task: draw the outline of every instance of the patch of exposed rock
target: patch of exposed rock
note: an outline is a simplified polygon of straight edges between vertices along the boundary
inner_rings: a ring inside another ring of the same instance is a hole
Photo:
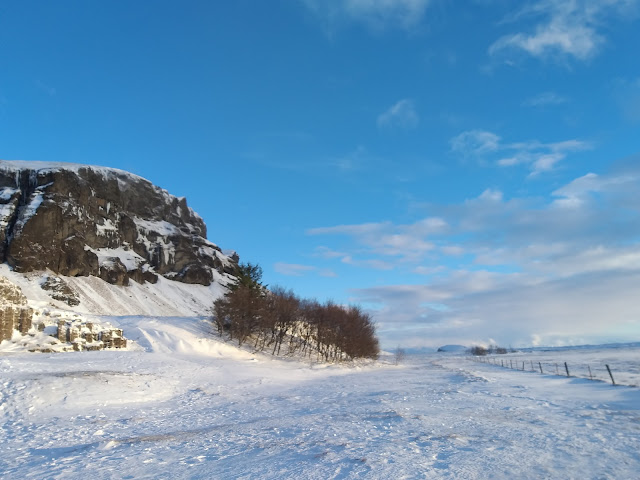
[[[56,348],[42,348],[36,349],[42,351],[46,350],[53,351],[80,351],[84,350],[93,351],[101,350],[107,348],[114,348],[118,349],[127,347],[127,341],[124,337],[121,329],[113,328],[110,324],[102,325],[98,325],[91,322],[80,321],[80,320],[71,321],[64,319],[58,319],[55,334],[51,331],[50,336],[57,338],[61,345]],[[37,324],[42,331],[46,331],[46,324],[44,322]]]
[[[22,293],[21,289],[4,277],[0,275],[0,342],[4,340],[8,340],[12,338],[14,330],[18,330],[21,334],[26,334],[32,326],[33,311],[27,304],[27,299]]]
[[[21,335],[14,334],[11,340],[11,345],[4,347],[10,350],[51,353],[58,352],[83,351],[94,351],[106,349],[118,349],[127,348],[128,342],[124,336],[122,329],[116,328],[107,322],[96,323],[71,312],[59,311],[50,312],[47,308],[41,311],[35,310],[32,327]]]
[[[215,278],[214,272],[236,274],[238,257],[224,255],[218,247],[206,239],[206,227],[203,221],[187,204],[185,198],[178,198],[138,176],[119,170],[85,165],[37,162],[0,161],[0,262],[6,262],[17,272],[48,271],[67,276],[97,276],[112,284],[127,285],[131,279],[140,283],[157,281],[157,275],[182,282],[209,285]]]
[[[61,278],[46,274],[43,277],[40,285],[42,289],[48,292],[49,296],[55,300],[61,301],[70,306],[76,306],[80,304],[80,301],[77,295]]]

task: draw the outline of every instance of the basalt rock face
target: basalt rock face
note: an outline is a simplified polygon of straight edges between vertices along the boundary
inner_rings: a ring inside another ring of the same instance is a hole
[[[119,170],[85,165],[36,162],[0,161],[0,261],[9,263],[17,273],[48,269],[65,276],[97,276],[112,284],[126,285],[131,281],[156,283],[158,274],[180,282],[210,285],[214,278],[214,272],[234,274],[237,268],[237,258],[224,255],[218,247],[206,239],[206,227],[202,219],[188,207],[185,199],[176,197],[138,176]]]

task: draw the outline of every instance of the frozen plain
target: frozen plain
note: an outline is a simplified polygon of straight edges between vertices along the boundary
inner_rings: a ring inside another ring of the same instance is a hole
[[[0,352],[0,477],[4,479],[144,478],[201,479],[344,479],[355,478],[388,479],[438,478],[453,479],[518,478],[632,479],[640,476],[640,389],[512,370],[472,362],[463,356],[450,354],[410,355],[401,366],[386,362],[342,366],[313,364],[253,354],[214,340],[206,318],[163,318],[132,316],[107,318],[138,343],[132,350],[49,354]],[[638,348],[625,356],[639,358]]]

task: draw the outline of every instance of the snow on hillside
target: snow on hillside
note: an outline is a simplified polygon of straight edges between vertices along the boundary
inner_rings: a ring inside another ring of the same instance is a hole
[[[0,277],[5,277],[19,287],[28,300],[28,304],[34,311],[32,329],[23,336],[15,330],[12,339],[0,342],[0,354],[9,352],[41,350],[66,351],[73,349],[72,344],[64,341],[60,342],[56,338],[58,330],[58,321],[63,320],[67,328],[72,328],[81,333],[90,322],[95,334],[104,330],[120,335],[114,328],[118,328],[118,318],[129,315],[175,318],[192,317],[210,317],[213,302],[225,292],[226,278],[214,271],[215,282],[208,286],[178,282],[159,276],[156,284],[131,282],[129,286],[112,285],[96,277],[77,277],[55,276],[49,272],[34,272],[26,274],[15,273],[5,264],[0,264]],[[60,279],[73,291],[76,304],[70,305],[60,300],[55,300],[41,287],[46,280],[51,278]],[[125,331],[126,349],[135,349],[137,344],[130,342],[129,332]],[[106,321],[112,316],[116,320],[112,322]]]
[[[45,354],[0,354],[0,478],[103,479],[127,478],[182,479],[241,478],[279,479],[420,478],[470,479],[499,478],[537,479],[542,478],[636,478],[640,467],[640,389],[583,380],[521,372],[473,362],[461,355],[408,356],[406,364],[372,363],[342,366],[300,363],[247,352],[216,340],[207,318],[160,318],[138,316],[106,317],[138,345],[135,350]]]
[[[12,271],[8,265],[0,263],[0,274],[19,286],[33,308],[54,308],[86,315],[102,315],[106,313],[117,316],[126,315],[168,316],[180,317],[209,315],[214,300],[224,293],[228,279],[214,271],[214,282],[209,286],[182,283],[159,276],[156,284],[147,283],[141,284],[131,281],[129,286],[112,285],[96,277],[71,277],[59,276],[77,295],[80,302],[78,306],[70,306],[63,302],[54,300],[40,286],[45,274],[37,272],[29,274],[18,274]]]

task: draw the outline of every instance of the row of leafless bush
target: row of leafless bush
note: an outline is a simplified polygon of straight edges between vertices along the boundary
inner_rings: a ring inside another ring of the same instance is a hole
[[[360,358],[378,358],[379,346],[372,318],[356,306],[345,307],[331,302],[321,303],[315,300],[301,299],[290,290],[279,287],[268,289],[260,283],[262,272],[259,266],[246,264],[241,266],[237,282],[231,286],[229,292],[214,303],[214,322],[220,335],[225,336],[241,345],[251,343],[256,351],[268,351],[274,355],[299,355],[331,361]]]
[[[479,346],[474,346],[469,349],[468,353],[475,356],[484,356],[492,354],[506,354],[510,352],[512,353],[516,351],[513,349],[509,349],[497,346],[498,345],[490,345],[489,347]]]

